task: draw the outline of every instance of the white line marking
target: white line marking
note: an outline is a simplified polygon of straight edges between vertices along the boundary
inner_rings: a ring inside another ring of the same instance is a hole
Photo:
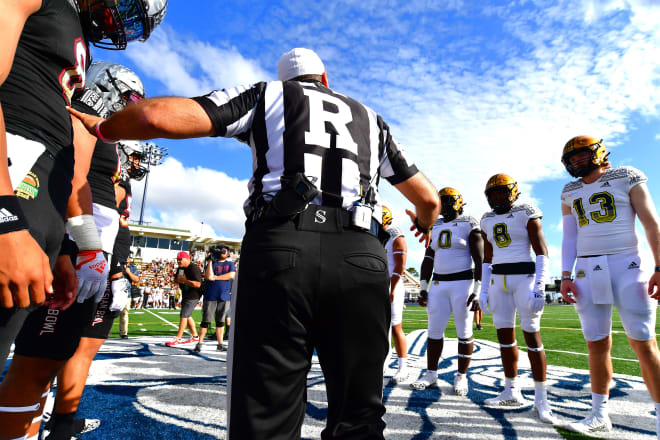
[[[169,321],[157,314],[147,309],[145,309],[145,311],[153,315],[170,325],[174,327],[178,330],[178,326],[175,324]],[[184,333],[190,334],[188,330],[184,330]]]
[[[546,347],[545,351],[562,353],[575,355],[588,356],[588,353],[571,352],[571,351],[558,350],[548,349]],[[625,358],[611,357],[611,359],[616,360],[632,362],[640,363],[637,359],[629,359]],[[518,348],[526,350],[528,348],[526,347],[520,347]]]

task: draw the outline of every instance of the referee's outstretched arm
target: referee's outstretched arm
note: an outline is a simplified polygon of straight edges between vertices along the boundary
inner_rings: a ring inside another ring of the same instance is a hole
[[[394,186],[416,207],[416,214],[418,225],[425,229],[431,229],[439,215],[441,204],[437,191],[430,181],[419,171],[414,176]]]

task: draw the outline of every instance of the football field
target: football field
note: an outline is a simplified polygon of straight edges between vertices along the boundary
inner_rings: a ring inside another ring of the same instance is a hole
[[[412,374],[407,382],[394,386],[387,381],[395,373],[396,355],[392,355],[386,364],[383,400],[386,406],[386,438],[395,440],[450,439],[575,439],[584,437],[564,431],[560,426],[586,416],[591,403],[585,344],[580,331],[577,317],[571,306],[551,306],[546,308],[542,331],[550,365],[548,369],[549,400],[561,424],[555,427],[539,422],[532,410],[533,384],[526,355],[521,353],[519,365],[521,389],[529,404],[512,410],[483,406],[483,400],[499,393],[503,384],[498,345],[490,316],[485,314],[482,331],[475,332],[475,349],[469,373],[470,391],[466,397],[454,396],[452,390],[453,377],[456,367],[457,343],[452,325],[448,328],[444,352],[438,370],[440,387],[418,391],[411,390],[409,384],[421,375],[426,363],[426,313],[422,307],[408,306],[403,315],[408,344],[408,361]],[[171,347],[163,345],[176,333],[178,310],[131,310],[129,339],[117,339],[117,324],[113,329],[113,336],[102,348],[92,366],[79,412],[82,417],[101,419],[101,427],[79,436],[83,439],[225,439],[226,433],[227,353],[216,351],[215,341],[207,341],[201,353],[193,353],[193,344]],[[614,432],[601,438],[636,440],[655,440],[655,415],[652,402],[639,375],[639,366],[628,346],[617,317],[613,323],[614,337],[615,376],[612,384],[610,406]],[[307,399],[306,416],[302,431],[302,439],[319,439],[327,412],[324,380],[315,356],[307,380]]]
[[[566,305],[550,305],[545,308],[542,320],[542,336],[547,358],[548,364],[588,370],[587,349],[580,327],[580,321],[573,307]],[[174,336],[179,322],[179,311],[164,309],[149,309],[145,310],[130,310],[129,336]],[[613,336],[612,358],[615,373],[640,376],[639,364],[629,344],[618,315],[615,309],[612,326]],[[427,328],[427,316],[425,308],[409,304],[404,310],[403,325],[404,332],[408,334],[415,330]],[[484,313],[482,324],[483,330],[474,332],[474,338],[497,342],[496,331],[492,324],[492,315]],[[456,338],[455,327],[452,320],[448,326],[446,333],[446,338]],[[517,339],[521,348],[525,346],[522,332],[518,328]],[[193,316],[198,326],[201,318],[201,309],[194,312]],[[112,337],[118,337],[118,318],[112,329]],[[656,333],[660,335],[660,323],[656,323]]]

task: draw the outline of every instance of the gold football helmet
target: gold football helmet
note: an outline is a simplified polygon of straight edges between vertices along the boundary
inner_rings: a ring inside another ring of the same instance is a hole
[[[382,205],[382,225],[384,226],[388,226],[392,224],[392,222],[393,218],[391,210],[387,207],[388,206]]]
[[[463,198],[459,191],[450,187],[440,189],[439,194],[441,201],[441,213],[445,219],[454,218],[458,215],[462,214],[464,203]]]
[[[511,208],[513,204],[518,198],[520,194],[517,183],[511,176],[499,173],[493,176],[488,180],[485,191],[486,196],[489,204],[496,214],[501,214],[508,212]],[[501,189],[505,191],[505,197],[497,197],[496,194]]]
[[[595,169],[602,166],[609,166],[608,158],[609,154],[601,139],[583,135],[571,138],[564,146],[561,160],[570,175],[577,178],[585,176]],[[572,156],[583,151],[589,151],[591,155],[590,161],[585,165],[578,167],[571,164],[570,159]]]

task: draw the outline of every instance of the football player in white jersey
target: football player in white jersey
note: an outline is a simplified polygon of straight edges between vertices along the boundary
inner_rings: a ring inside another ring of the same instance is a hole
[[[427,354],[427,371],[420,379],[411,384],[411,388],[419,390],[437,386],[437,373],[438,363],[443,350],[444,332],[453,312],[458,342],[458,367],[454,379],[454,394],[464,396],[469,390],[467,371],[473,350],[472,325],[474,309],[478,306],[477,295],[480,291],[481,269],[483,258],[483,241],[477,220],[471,216],[463,215],[463,197],[455,188],[446,187],[440,190],[441,208],[442,219],[437,220],[432,229],[431,240],[421,267],[420,305],[427,307],[428,321]],[[432,277],[432,284],[429,290],[429,281]],[[474,260],[475,269],[471,268]]]
[[[630,166],[610,167],[607,150],[601,140],[587,136],[577,136],[568,141],[563,150],[562,161],[570,174],[579,179],[565,185],[561,196],[563,220],[562,269],[561,293],[567,302],[574,303],[579,316],[588,348],[592,395],[592,411],[589,416],[568,426],[571,430],[588,434],[611,431],[612,426],[608,413],[609,384],[612,379],[611,344],[612,306],[616,306],[629,341],[640,362],[642,375],[655,405],[658,438],[660,439],[660,361],[655,332],[656,316],[660,289],[660,231],[657,213],[646,185],[647,177],[640,171]],[[654,273],[649,277],[640,260],[637,237],[635,233],[635,214],[639,217],[644,228],[656,265]],[[575,264],[575,281],[571,276]],[[572,291],[574,299],[567,293]]]
[[[391,318],[391,332],[394,345],[398,358],[398,366],[397,371],[391,379],[391,384],[398,384],[408,379],[409,373],[406,362],[407,352],[406,338],[402,328],[402,319],[405,291],[402,275],[405,267],[407,247],[403,231],[399,227],[392,225],[393,217],[390,209],[383,204],[382,224],[384,230],[390,235],[385,244],[391,281],[390,286]]]
[[[549,266],[548,253],[541,222],[542,212],[530,204],[515,204],[519,194],[517,182],[507,174],[496,174],[488,180],[485,193],[492,211],[485,213],[481,221],[481,228],[485,241],[485,253],[482,274],[483,279],[479,301],[483,313],[493,312],[493,323],[497,331],[505,377],[505,389],[499,396],[485,400],[486,405],[509,406],[520,406],[526,404],[517,382],[518,351],[515,336],[515,319],[517,310],[528,351],[535,387],[535,399],[534,406],[542,422],[557,423],[547,400],[546,373],[546,359],[540,332],[540,321],[545,301],[545,285]],[[532,256],[532,249],[536,255],[535,261]]]

